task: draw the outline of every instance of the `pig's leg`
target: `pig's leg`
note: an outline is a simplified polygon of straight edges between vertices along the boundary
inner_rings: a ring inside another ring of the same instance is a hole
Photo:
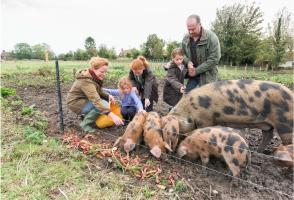
[[[208,164],[209,160],[209,154],[205,152],[201,152],[203,153],[200,153],[200,157],[202,162],[202,164],[206,166]]]
[[[270,141],[273,137],[273,128],[269,129],[271,130],[262,130],[262,139],[261,143],[258,148],[258,152],[263,152],[265,149],[266,145],[268,145]]]

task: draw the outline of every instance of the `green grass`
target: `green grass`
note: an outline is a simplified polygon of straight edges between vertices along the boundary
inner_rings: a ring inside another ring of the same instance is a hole
[[[55,62],[50,60],[49,64],[39,60],[33,60],[31,61],[6,61],[1,63],[1,74],[7,77],[18,85],[26,86],[31,85],[42,85],[55,84]],[[236,79],[249,79],[266,80],[281,83],[291,88],[293,84],[293,70],[289,69],[282,70],[271,72],[273,71],[266,71],[265,69],[259,70],[259,68],[254,68],[251,66],[248,67],[246,72],[244,67],[229,67],[219,66],[219,72],[221,80]],[[73,76],[74,69],[77,70],[87,68],[89,62],[85,61],[59,61],[61,82],[74,80],[74,74]],[[106,77],[106,82],[116,80],[120,77],[127,76],[130,68],[129,67],[131,60],[123,59],[125,60],[111,60],[109,70]],[[166,71],[162,68],[164,63],[160,62],[150,62],[150,66],[154,73],[158,78],[162,78],[166,75]],[[23,74],[25,76],[23,78],[19,79],[19,74]]]
[[[273,71],[267,71],[263,69],[261,70],[258,68],[248,67],[247,71],[246,72],[244,67],[229,67],[219,66],[218,70],[219,68],[220,77],[222,80],[237,79],[247,79],[264,80],[276,82],[283,84],[289,87],[293,86],[293,70],[291,69],[285,69],[277,71],[271,72]]]

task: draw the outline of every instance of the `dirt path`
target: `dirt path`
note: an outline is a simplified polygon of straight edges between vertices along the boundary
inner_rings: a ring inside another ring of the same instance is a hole
[[[210,194],[212,199],[260,199],[293,199],[293,172],[279,167],[275,164],[270,156],[262,154],[253,153],[252,157],[252,161],[247,170],[239,178],[243,180],[233,179],[223,175],[222,173],[228,173],[228,169],[224,163],[218,159],[212,159],[207,167],[215,171],[202,169],[200,161],[187,162],[170,156],[160,161],[160,166],[165,173],[176,173],[187,180],[193,193],[183,195],[181,198],[186,199],[198,198],[208,199]],[[16,87],[18,95],[23,98],[25,104],[30,105],[35,104],[38,110],[45,112],[49,120],[49,124],[47,134],[51,136],[60,136],[57,129],[59,128],[55,87],[52,86],[48,87]],[[67,109],[65,105],[65,97],[72,83],[62,84],[63,107],[65,128],[68,129],[72,128],[80,131],[78,124],[78,119],[76,115]],[[125,127],[113,127],[102,130],[97,130],[99,140],[107,141],[113,143],[116,137],[120,136],[123,132]],[[261,131],[254,129],[245,129],[243,132],[250,146],[251,151],[257,147],[261,139]],[[160,96],[160,102],[155,106],[155,110],[162,114],[167,113],[167,107],[162,101],[162,96]],[[142,148],[134,154],[145,156],[149,156],[151,160],[157,161],[151,157],[146,149]],[[272,147],[277,145],[279,141],[275,138],[267,148],[267,154],[272,154]],[[162,80],[159,89],[159,94],[162,94]],[[211,194],[212,190],[217,190],[217,194]],[[108,84],[109,87],[115,87],[115,84]],[[283,195],[283,193],[291,195],[292,196]]]

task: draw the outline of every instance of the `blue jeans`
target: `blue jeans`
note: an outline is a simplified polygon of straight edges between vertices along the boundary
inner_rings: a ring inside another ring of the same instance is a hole
[[[100,111],[94,106],[92,102],[89,101],[82,110],[82,114],[86,114],[90,112],[91,110],[95,109],[95,111],[99,113]],[[106,107],[109,107],[109,103],[105,100],[101,100],[103,105]]]
[[[198,76],[190,78],[189,78],[186,86],[186,90],[185,93],[188,93],[193,89],[199,86],[200,84],[200,77]]]

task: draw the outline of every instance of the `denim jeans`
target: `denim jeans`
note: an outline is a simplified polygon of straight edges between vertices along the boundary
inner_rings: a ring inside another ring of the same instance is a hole
[[[91,110],[95,109],[96,112],[99,112],[99,110],[95,107],[91,101],[89,101],[85,106],[82,111],[82,114],[86,114],[90,112]],[[105,100],[101,100],[103,105],[106,107],[109,107],[109,103]]]
[[[190,78],[189,78],[186,86],[186,90],[185,93],[188,93],[193,89],[199,86],[200,82],[200,77],[198,76]]]

